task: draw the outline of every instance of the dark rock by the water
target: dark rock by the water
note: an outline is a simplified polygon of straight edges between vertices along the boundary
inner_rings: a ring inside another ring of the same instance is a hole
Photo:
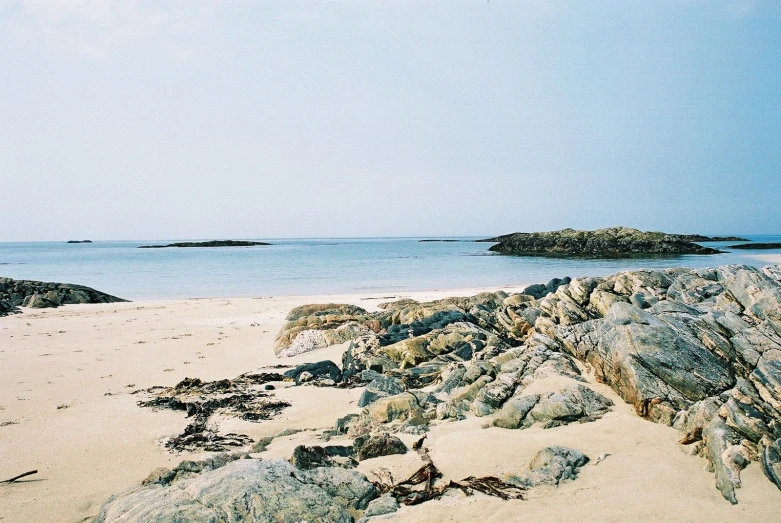
[[[495,252],[519,255],[569,257],[619,257],[664,256],[688,254],[716,254],[721,251],[699,245],[690,241],[683,240],[680,236],[658,232],[643,232],[636,229],[621,227],[616,227],[587,231],[580,231],[572,229],[565,229],[557,231],[533,233],[515,233],[494,238],[498,243],[488,249]]]
[[[708,236],[697,234],[677,234],[676,236],[682,240],[687,241],[699,243],[714,242],[741,241],[751,241],[745,238],[737,236]]]
[[[0,316],[17,312],[19,306],[34,308],[47,308],[70,304],[84,304],[126,302],[126,300],[101,292],[86,286],[70,284],[24,280],[14,280],[10,278],[0,278]]]
[[[70,240],[66,242],[69,244],[83,244],[94,243],[90,240]]]
[[[448,242],[446,243],[453,242],[460,242],[464,240],[452,239],[422,239],[417,241],[422,243],[427,242]]]
[[[762,250],[781,249],[781,243],[751,243],[747,244],[743,244],[731,245],[726,248],[747,250],[749,249]]]
[[[216,241],[194,242],[181,242],[162,245],[144,245],[137,247],[147,249],[158,248],[169,248],[167,247],[182,248],[209,247],[236,247],[259,246],[267,246],[272,244],[265,242],[248,241],[226,240],[214,240]]]

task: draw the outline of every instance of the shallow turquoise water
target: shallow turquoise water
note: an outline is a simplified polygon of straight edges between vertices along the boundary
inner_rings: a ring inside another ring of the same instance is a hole
[[[30,279],[84,284],[127,299],[155,299],[201,297],[231,297],[347,293],[369,293],[473,287],[545,282],[554,277],[599,276],[629,269],[681,266],[710,267],[733,263],[743,263],[760,266],[768,264],[746,255],[765,253],[781,254],[781,250],[763,251],[737,251],[718,255],[624,260],[579,260],[497,255],[486,250],[492,244],[468,242],[418,242],[419,238],[363,238],[355,239],[266,239],[274,245],[241,248],[137,249],[138,245],[169,242],[97,242],[90,244],[70,244],[59,242],[0,243],[0,275],[17,279]],[[757,242],[780,242],[781,236],[745,236]],[[721,248],[732,243],[709,243],[714,247]]]

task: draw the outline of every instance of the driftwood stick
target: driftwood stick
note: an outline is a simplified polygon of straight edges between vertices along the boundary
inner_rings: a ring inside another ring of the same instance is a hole
[[[35,474],[37,474],[38,470],[33,470],[21,474],[4,481],[0,481],[0,483],[11,483],[22,478]]]

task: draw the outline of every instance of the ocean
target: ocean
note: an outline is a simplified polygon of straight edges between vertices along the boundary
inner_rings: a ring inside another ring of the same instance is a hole
[[[256,297],[286,295],[361,293],[392,293],[406,291],[500,286],[518,284],[544,283],[555,277],[600,276],[631,269],[682,266],[696,268],[738,263],[761,266],[770,264],[751,256],[758,254],[781,254],[781,250],[759,251],[735,251],[717,255],[622,259],[568,259],[499,255],[487,250],[491,244],[472,242],[475,238],[461,237],[452,242],[422,242],[415,238],[257,239],[274,245],[249,247],[138,249],[139,245],[171,243],[175,241],[99,241],[89,244],[70,244],[63,242],[36,242],[0,243],[0,276],[14,278],[83,284],[129,300],[213,297]],[[745,237],[757,242],[781,242],[781,236],[749,236]],[[705,244],[720,249],[736,242]]]

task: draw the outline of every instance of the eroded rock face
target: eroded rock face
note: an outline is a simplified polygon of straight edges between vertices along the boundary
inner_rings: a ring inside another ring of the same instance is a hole
[[[175,520],[197,523],[260,521],[275,521],[293,523],[304,521],[328,521],[350,523],[354,520],[345,508],[365,505],[377,495],[373,485],[358,472],[341,469],[315,469],[311,471],[300,471],[284,460],[263,460],[245,459],[232,462],[221,468],[175,482],[167,486],[149,485],[136,488],[112,498],[103,505],[96,519],[96,523],[168,523]]]

